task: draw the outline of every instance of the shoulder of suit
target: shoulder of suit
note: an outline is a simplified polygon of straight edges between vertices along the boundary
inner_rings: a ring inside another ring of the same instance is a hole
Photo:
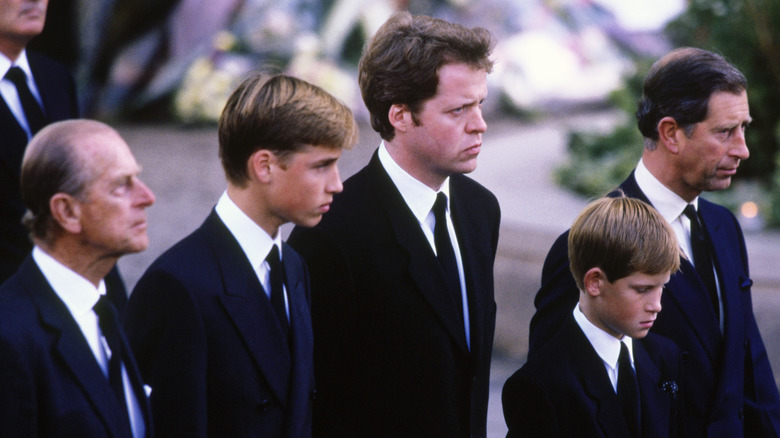
[[[455,174],[450,177],[450,190],[462,191],[489,198],[496,199],[494,194],[488,189],[478,182],[468,176],[461,174]]]
[[[669,372],[673,374],[679,372],[679,366],[681,359],[681,351],[675,342],[663,336],[653,333],[649,333],[645,338],[638,340],[640,344],[644,349],[652,362],[656,364],[662,371]]]
[[[698,209],[704,214],[716,215],[726,217],[735,218],[734,214],[727,208],[723,206],[710,201],[702,197],[699,197],[699,204]]]
[[[38,53],[31,51],[27,51],[28,62],[30,63],[31,68],[40,68],[61,70],[69,72],[69,69],[62,63],[48,56]]]
[[[0,336],[7,338],[16,338],[22,333],[27,332],[37,326],[37,321],[39,320],[37,307],[29,292],[22,282],[18,273],[6,280],[0,289]]]

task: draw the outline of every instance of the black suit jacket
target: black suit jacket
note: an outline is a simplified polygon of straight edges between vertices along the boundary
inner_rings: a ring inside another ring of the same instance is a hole
[[[15,274],[0,289],[0,389],[0,434],[4,437],[91,437],[131,437],[125,406],[119,403],[75,320],[49,284],[30,255]],[[152,436],[150,409],[141,381],[131,378],[147,427],[147,436]],[[131,355],[124,361],[129,374],[139,376]]]
[[[315,336],[315,367],[318,385],[318,397],[315,407],[315,435],[323,437],[485,437],[490,363],[496,311],[493,289],[493,265],[498,239],[500,212],[496,198],[486,189],[465,176],[455,174],[449,179],[452,216],[462,256],[469,298],[471,350],[467,348],[462,319],[455,302],[447,291],[443,272],[417,221],[382,166],[376,152],[368,165],[344,183],[344,191],[336,196],[330,210],[315,229],[296,228],[288,240],[306,259],[312,277],[312,307]]]
[[[604,363],[570,313],[557,334],[519,370],[506,381],[502,394],[504,413],[509,430],[508,438],[530,437],[547,438],[623,438],[631,435],[623,416],[620,404],[607,374]],[[642,438],[671,438],[679,435],[679,421],[677,403],[680,354],[674,342],[650,333],[646,338],[633,341],[635,367],[640,390]]]
[[[201,227],[160,256],[146,271],[135,287],[128,303],[126,329],[143,377],[152,388],[151,399],[157,434],[164,437],[278,437],[295,438],[311,436],[311,406],[314,389],[314,380],[308,276],[302,259],[286,244],[282,248],[291,323],[289,348],[276,315],[253,269],[238,243],[213,210]]]
[[[780,399],[765,348],[753,314],[748,259],[744,238],[736,218],[724,208],[699,197],[699,210],[713,246],[713,257],[721,288],[725,333],[721,333],[715,314],[702,281],[689,261],[682,257],[680,271],[671,277],[662,297],[662,307],[652,331],[675,341],[680,348],[685,362],[683,380],[686,385],[684,393],[684,436],[729,437],[780,437]],[[531,322],[529,357],[533,355],[551,336],[578,299],[578,291],[570,272],[567,254],[567,232],[560,236],[551,249],[544,264],[541,287],[535,301],[537,310]],[[619,186],[626,195],[650,202],[638,187],[633,173]]]
[[[25,208],[21,198],[19,182],[23,155],[28,141],[26,134],[4,100],[0,97],[0,283],[12,275],[33,247],[28,235],[28,231],[20,224]],[[76,118],[79,114],[74,81],[68,70],[60,64],[48,58],[28,51],[27,55],[31,70],[42,99],[46,114],[50,122]]]

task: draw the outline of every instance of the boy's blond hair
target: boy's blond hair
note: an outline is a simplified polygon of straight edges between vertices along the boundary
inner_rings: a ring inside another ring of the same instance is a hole
[[[319,87],[297,78],[283,75],[268,75],[259,71],[246,77],[229,98],[221,115],[218,128],[219,142],[219,153],[228,181],[242,187],[248,179],[247,162],[250,156],[259,149],[267,149],[284,158],[308,145],[332,148],[350,148],[357,142],[358,128],[351,111],[347,106]]]
[[[652,275],[666,272],[675,273],[680,267],[680,251],[675,232],[657,210],[641,200],[625,197],[599,199],[591,203],[581,212],[570,229],[568,240],[568,252],[571,272],[580,290],[584,290],[583,284],[585,273],[592,268],[597,267],[603,270],[609,282],[613,282],[637,272]]]

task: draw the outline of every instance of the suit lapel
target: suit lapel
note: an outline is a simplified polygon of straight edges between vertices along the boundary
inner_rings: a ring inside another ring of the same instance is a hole
[[[39,55],[34,53],[28,52],[28,59],[33,76],[40,95],[43,102],[44,111],[48,120],[52,122],[78,117],[78,109],[74,100],[76,96],[70,95],[71,89],[66,86],[71,79],[69,76],[61,75],[54,75],[54,70],[50,70],[47,66],[43,64],[43,58]],[[50,64],[53,61],[47,60]]]
[[[409,273],[410,277],[456,343],[464,352],[468,352],[463,324],[456,303],[447,288],[443,272],[431,247],[421,229],[419,223],[411,212],[400,193],[382,166],[375,152],[368,166],[371,179],[371,186],[375,191],[375,196],[383,208],[397,242],[409,256]]]
[[[585,390],[593,400],[596,407],[598,422],[607,437],[624,437],[630,435],[614,390],[607,374],[604,363],[572,316],[569,316],[565,323],[565,329],[567,334],[564,338],[568,345],[574,365],[577,369],[578,377]]]
[[[738,369],[744,365],[738,362],[744,359],[743,342],[745,338],[744,325],[740,323],[742,317],[741,282],[749,279],[742,277],[738,269],[742,262],[739,255],[735,250],[737,243],[729,239],[722,223],[718,221],[712,204],[700,198],[699,206],[703,223],[712,244],[713,258],[719,281],[721,301],[723,305],[723,311],[724,325],[731,328],[725,332],[725,337],[719,347],[723,349],[723,369]],[[715,403],[720,403],[728,384],[722,381],[729,373],[720,373],[715,398]],[[717,336],[716,340],[721,338],[721,333],[718,329]],[[714,359],[712,363],[717,363]]]
[[[97,413],[113,436],[125,436],[130,427],[127,417],[124,413],[126,406],[119,404],[97,362],[80,329],[64,304],[58,297],[32,259],[29,255],[21,268],[24,285],[39,309],[42,323],[58,334],[54,355],[60,357],[79,385]]]
[[[0,160],[4,161],[6,165],[16,178],[19,178],[21,169],[20,167],[27,142],[27,136],[5,101],[1,96],[0,99],[0,129],[4,137],[2,140],[3,147],[0,147]]]
[[[203,226],[206,237],[214,251],[224,287],[224,293],[218,297],[246,345],[250,354],[282,405],[287,406],[290,371],[290,352],[275,313],[255,273],[234,237],[218,217],[213,210]]]
[[[123,348],[125,352],[123,360],[134,393],[137,400],[144,419],[145,427],[147,432],[145,436],[150,436],[153,429],[151,406],[142,380],[141,375],[126,337],[123,332],[121,339]]]
[[[452,218],[456,232],[463,266],[469,304],[469,313],[471,350],[476,361],[482,356],[481,351],[485,347],[481,342],[484,338],[486,308],[488,304],[484,298],[489,297],[487,293],[479,293],[478,289],[483,282],[474,277],[483,271],[477,264],[477,260],[492,260],[492,254],[483,252],[484,244],[480,245],[476,238],[486,243],[490,239],[481,239],[480,228],[474,216],[480,209],[468,205],[468,201],[460,192],[457,177],[451,177],[450,182]]]
[[[641,340],[634,340],[632,344],[635,361],[635,366],[640,392],[642,411],[642,433],[644,437],[660,437],[669,435],[670,426],[668,414],[671,410],[671,397],[663,392],[658,385],[662,378],[661,372],[643,346]]]
[[[314,387],[313,366],[313,350],[312,327],[307,292],[306,280],[307,276],[302,263],[293,252],[292,248],[285,243],[283,247],[283,262],[285,270],[291,329],[289,333],[291,341],[292,368],[289,393],[289,402],[287,412],[286,429],[290,436],[298,436],[302,434],[307,422],[309,400]]]

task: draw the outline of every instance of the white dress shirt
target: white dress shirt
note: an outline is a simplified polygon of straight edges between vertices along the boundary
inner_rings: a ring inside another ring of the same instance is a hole
[[[217,214],[237,241],[253,268],[269,300],[271,292],[270,281],[270,267],[266,259],[273,245],[277,246],[279,253],[280,263],[283,258],[281,233],[277,232],[276,236],[272,237],[240,209],[225,191],[220,198],[215,208]],[[284,294],[285,310],[289,320],[289,307],[286,284],[283,288]]]
[[[436,249],[434,236],[435,218],[432,208],[438,193],[413,177],[396,163],[387,150],[383,141],[378,150],[378,157],[380,162],[418,222],[435,255]],[[466,340],[470,349],[470,338],[469,311],[462,257],[458,241],[451,218],[449,178],[447,178],[440,189],[447,197],[446,216],[448,233],[454,250],[459,276]]]
[[[97,288],[90,282],[49,255],[37,246],[34,246],[32,254],[33,259],[54,291],[67,308],[79,327],[104,375],[108,378],[108,365],[111,355],[111,351],[98,325],[98,318],[93,309],[99,298],[106,293],[105,284],[102,279]],[[125,399],[134,438],[140,438],[145,436],[145,426],[142,412],[123,362],[122,369]]]
[[[5,78],[5,75],[12,66],[17,66],[23,70],[27,77],[27,84],[32,94],[41,106],[43,108],[42,100],[32,74],[26,54],[26,50],[23,50],[17,60],[13,62],[8,58],[4,54],[0,53],[0,94],[8,106],[11,112],[17,120],[27,135],[29,141],[32,137],[16,87],[11,81]]]
[[[580,309],[578,303],[573,312],[575,320],[580,327],[594,349],[602,360],[612,385],[614,391],[617,392],[618,362],[621,346],[621,342],[625,343],[628,348],[630,358],[631,366],[636,369],[634,362],[633,350],[632,346],[633,340],[630,336],[624,336],[619,340],[593,324],[587,318]]]
[[[691,242],[691,222],[683,212],[688,203],[664,185],[653,176],[640,159],[635,171],[635,178],[639,187],[651,203],[671,225],[677,237],[679,244],[689,261],[694,260]],[[716,285],[720,310],[720,321],[721,331],[723,328],[723,305],[720,296],[720,285],[716,271],[714,276]],[[691,203],[698,210],[698,195]]]

